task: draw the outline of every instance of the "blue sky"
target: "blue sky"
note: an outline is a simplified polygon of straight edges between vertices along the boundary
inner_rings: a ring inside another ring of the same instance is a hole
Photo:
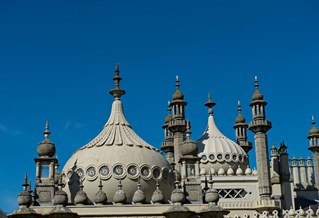
[[[119,62],[122,79],[121,86],[128,93],[122,98],[127,118],[137,133],[150,144],[158,147],[163,139],[162,124],[167,113],[166,106],[174,91],[175,76],[179,75],[182,90],[188,103],[186,116],[192,123],[193,140],[199,138],[205,129],[207,121],[207,109],[203,106],[209,91],[217,104],[214,108],[217,125],[226,136],[235,140],[233,125],[237,114],[236,107],[238,99],[242,102],[242,109],[247,121],[251,121],[251,110],[248,106],[254,91],[253,82],[255,74],[259,77],[260,88],[267,102],[267,118],[273,122],[273,127],[269,132],[269,144],[285,141],[290,155],[294,154],[308,156],[308,141],[306,137],[311,126],[311,114],[319,121],[319,2],[314,0],[302,1],[159,1],[152,0],[144,1],[61,1],[32,1],[2,0],[0,4],[0,136],[0,181],[0,208],[10,212],[17,208],[16,198],[20,191],[24,173],[28,173],[33,182],[35,177],[35,167],[33,158],[37,156],[36,149],[43,136],[45,121],[49,119],[52,140],[56,145],[61,167],[76,149],[85,144],[98,134],[109,115],[113,97],[107,93],[113,86],[112,76],[115,64]],[[250,132],[249,139],[253,142],[253,136]],[[254,150],[249,155],[254,159]]]

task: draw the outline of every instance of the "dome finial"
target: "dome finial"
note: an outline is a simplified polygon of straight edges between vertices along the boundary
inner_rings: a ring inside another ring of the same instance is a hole
[[[176,89],[178,90],[180,86],[179,79],[178,75],[176,75]]]
[[[44,133],[43,133],[46,139],[48,139],[51,133],[49,130],[49,124],[48,119],[46,122],[45,129]]]
[[[312,115],[312,124],[314,127],[316,122],[315,121],[314,115]]]
[[[241,107],[240,101],[238,100],[237,110],[239,114],[240,114],[242,110]]]
[[[256,91],[258,89],[259,85],[257,76],[255,76],[255,85]]]
[[[115,74],[113,78],[113,79],[115,83],[115,88],[109,91],[109,93],[115,97],[115,99],[119,99],[121,96],[125,94],[125,91],[121,89],[120,88],[120,82],[122,78],[119,75],[120,71],[119,70],[119,66],[120,65],[116,64],[115,69]]]
[[[23,185],[22,183],[22,187],[23,186],[25,191],[26,191],[29,185],[28,180],[27,173],[25,173]]]
[[[213,113],[213,109],[211,108],[217,104],[211,100],[211,95],[209,91],[208,96],[208,100],[205,104],[205,107],[206,105],[209,109],[208,110],[209,115],[211,116]]]
[[[190,125],[190,121],[187,121],[186,124],[186,132],[187,140],[190,140],[191,134],[193,132],[190,131],[191,127]]]

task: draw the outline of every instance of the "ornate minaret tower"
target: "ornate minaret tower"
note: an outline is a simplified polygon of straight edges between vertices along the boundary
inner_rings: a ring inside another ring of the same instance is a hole
[[[313,116],[312,118],[312,127],[309,132],[308,138],[310,142],[310,146],[308,149],[313,152],[314,170],[315,171],[314,175],[315,181],[314,180],[315,186],[318,190],[319,188],[319,130],[315,125],[315,121]]]
[[[258,174],[258,179],[259,193],[261,200],[269,200],[272,192],[271,190],[270,177],[269,163],[268,156],[268,144],[267,137],[266,133],[272,126],[270,121],[266,120],[265,107],[267,104],[263,99],[263,95],[258,89],[259,86],[258,81],[256,76],[255,79],[255,86],[256,90],[253,95],[252,98],[253,101],[249,104],[252,108],[253,121],[249,123],[249,130],[255,133],[254,137],[256,150],[256,158]]]
[[[39,158],[34,158],[36,165],[36,194],[35,198],[36,202],[40,205],[53,205],[52,200],[55,194],[55,167],[58,163],[58,159],[53,157],[55,154],[56,150],[55,146],[53,142],[49,140],[50,134],[48,121],[46,125],[44,134],[45,138],[38,146],[37,151]]]
[[[161,150],[163,150],[166,154],[166,158],[170,164],[174,163],[174,140],[172,132],[169,130],[168,125],[169,127],[169,123],[172,119],[171,112],[170,102],[168,102],[168,114],[165,118],[164,122],[165,122],[163,126],[162,127],[164,130],[164,134],[165,140],[161,145]]]
[[[252,143],[247,140],[247,129],[248,125],[245,123],[245,119],[243,115],[241,113],[242,109],[241,108],[240,101],[238,101],[238,107],[237,105],[238,114],[236,118],[236,122],[234,126],[232,127],[235,129],[236,135],[236,140],[238,144],[242,147],[244,151],[248,154],[248,153],[252,148]],[[247,160],[249,160],[248,157]]]
[[[186,137],[186,129],[187,123],[185,119],[185,107],[188,103],[184,101],[184,95],[179,89],[180,86],[178,76],[176,78],[176,90],[172,97],[173,99],[169,106],[172,107],[172,118],[170,122],[169,120],[168,126],[169,132],[170,130],[173,134],[174,146],[174,159],[176,166],[176,170],[180,173],[181,168],[180,159],[182,155],[180,150],[181,144],[185,141]]]

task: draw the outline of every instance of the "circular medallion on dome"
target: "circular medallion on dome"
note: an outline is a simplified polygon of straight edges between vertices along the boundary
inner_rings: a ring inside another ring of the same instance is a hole
[[[141,174],[142,178],[147,180],[151,178],[151,173],[150,166],[146,165],[142,165],[141,168]]]
[[[86,171],[87,179],[91,181],[97,178],[97,174],[96,169],[94,166],[89,166]]]
[[[101,179],[108,179],[111,175],[110,171],[110,167],[109,166],[104,164],[105,165],[101,165],[99,168],[99,172]]]
[[[233,153],[232,158],[235,162],[237,160],[237,156],[238,155],[234,154]]]
[[[226,153],[228,154],[225,154],[225,159],[228,163],[230,160],[230,154]]]
[[[214,162],[215,156],[214,154],[210,154],[209,157],[209,158],[212,162],[213,160]]]
[[[72,169],[71,171],[70,169],[67,174],[67,178],[70,179],[72,177],[73,173]]]
[[[162,175],[161,174],[161,170],[158,166],[154,166],[156,167],[153,167],[152,172],[153,177],[155,180],[159,180],[160,179]]]
[[[217,154],[217,159],[221,161],[223,159],[222,154]]]
[[[76,171],[77,174],[81,180],[84,179],[85,176],[84,171],[82,168],[78,168]]]
[[[238,158],[241,163],[243,160],[243,156],[241,155],[239,155]]]
[[[165,180],[167,180],[169,176],[169,170],[166,168],[162,168],[162,178]]]
[[[115,178],[122,178],[126,175],[125,174],[124,168],[122,164],[115,164],[113,167],[113,174]]]
[[[128,177],[134,179],[138,177],[139,176],[139,172],[138,168],[135,164],[131,164],[127,166],[127,173]]]

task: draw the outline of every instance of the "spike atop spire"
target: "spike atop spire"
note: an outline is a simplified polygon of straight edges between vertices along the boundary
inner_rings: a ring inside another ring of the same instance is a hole
[[[237,110],[239,114],[240,114],[242,110],[241,107],[240,101],[238,100]]]
[[[48,119],[46,122],[45,129],[44,133],[43,133],[46,139],[48,139],[51,133],[49,130],[49,124]]]
[[[191,128],[190,121],[187,121],[186,124],[186,135],[188,140],[190,140],[191,134],[192,132],[190,130]]]
[[[115,69],[115,74],[113,78],[113,79],[115,83],[115,88],[109,91],[109,93],[115,97],[115,99],[119,100],[121,96],[125,94],[125,91],[121,89],[120,88],[120,82],[122,78],[119,75],[120,71],[119,70],[119,66],[120,65],[116,64]]]
[[[259,85],[257,76],[255,76],[255,82],[254,80],[256,91],[258,89]]]
[[[208,110],[209,115],[212,115],[213,113],[213,109],[211,108],[217,104],[211,100],[211,95],[209,91],[208,96],[208,100],[205,104],[205,107],[206,105],[209,109]]]
[[[180,86],[179,79],[179,78],[177,74],[176,77],[176,88],[178,91]]]
[[[27,176],[27,172],[26,174],[25,172],[24,181],[22,185],[24,188],[24,190],[28,190],[27,189],[29,185]]]
[[[314,115],[312,115],[312,124],[314,127],[316,122],[315,121]]]

